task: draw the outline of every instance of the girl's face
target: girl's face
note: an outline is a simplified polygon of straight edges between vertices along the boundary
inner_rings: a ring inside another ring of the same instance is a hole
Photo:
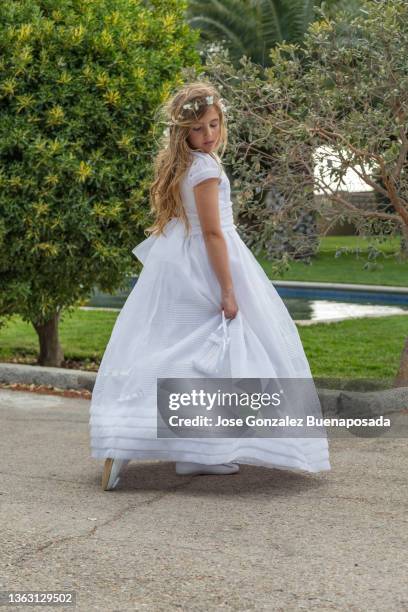
[[[218,144],[220,133],[220,120],[216,109],[214,105],[210,105],[201,119],[193,124],[189,132],[187,140],[188,143],[192,149],[199,149],[205,152],[209,152],[215,149]]]

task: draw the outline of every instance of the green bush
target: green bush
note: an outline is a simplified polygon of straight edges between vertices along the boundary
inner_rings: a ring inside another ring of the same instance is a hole
[[[134,0],[4,0],[0,7],[0,318],[16,314],[33,323],[49,355],[40,355],[40,362],[55,365],[55,351],[50,349],[61,312],[86,298],[95,285],[110,292],[118,288],[135,264],[131,249],[142,239],[148,208],[148,188],[154,144],[153,125],[156,108],[181,81],[181,68],[201,63],[194,47],[198,34],[191,31],[184,20],[185,0],[154,0],[148,4]]]

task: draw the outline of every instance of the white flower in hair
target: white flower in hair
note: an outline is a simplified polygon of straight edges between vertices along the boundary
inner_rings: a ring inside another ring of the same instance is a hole
[[[227,109],[227,107],[226,107],[222,98],[219,99],[219,104],[223,112],[226,113]]]
[[[206,99],[207,105],[212,105],[213,103],[213,96],[207,96]]]
[[[183,109],[191,109],[191,104],[189,103],[187,103],[183,105]]]

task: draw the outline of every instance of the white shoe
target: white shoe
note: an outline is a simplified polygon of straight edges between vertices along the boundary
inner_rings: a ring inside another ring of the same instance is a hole
[[[119,459],[107,458],[105,461],[103,474],[102,477],[102,487],[104,491],[113,490],[117,486],[120,480],[120,473],[125,466],[129,463],[129,460],[123,460]]]
[[[231,474],[239,472],[239,465],[235,463],[226,463],[214,465],[203,464],[188,462],[176,462],[176,473],[180,475],[215,474]]]

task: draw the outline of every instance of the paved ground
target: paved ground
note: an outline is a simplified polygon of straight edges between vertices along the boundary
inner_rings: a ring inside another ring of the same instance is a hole
[[[406,439],[366,438],[349,437],[330,439],[332,472],[310,475],[244,465],[236,476],[175,476],[174,462],[131,462],[120,489],[104,493],[99,486],[103,463],[89,457],[88,422],[89,401],[1,390],[0,397],[1,440],[0,531],[1,568],[0,590],[74,590],[77,594],[77,610],[126,611],[139,610],[158,611],[257,610],[291,612],[300,610],[377,612],[408,611],[408,590],[406,578],[408,539]],[[33,606],[6,606],[7,610],[35,610]],[[52,606],[52,610],[74,609]]]

